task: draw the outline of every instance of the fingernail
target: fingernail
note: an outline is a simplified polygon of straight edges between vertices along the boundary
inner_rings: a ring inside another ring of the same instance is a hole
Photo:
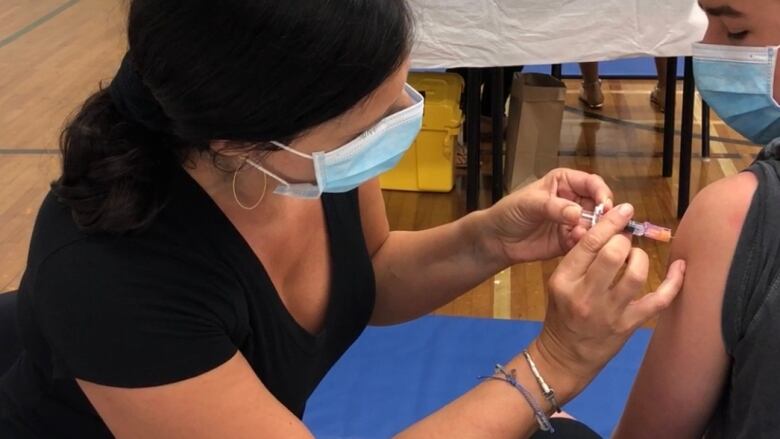
[[[670,279],[674,276],[674,272],[675,270],[679,271],[680,274],[684,275],[687,267],[686,262],[683,260],[676,260],[672,265],[667,273],[666,278],[666,279]]]
[[[577,205],[570,205],[566,207],[565,207],[563,211],[563,215],[565,219],[569,219],[573,220],[576,219],[578,220],[581,214],[581,207]]]
[[[633,206],[627,203],[618,206],[618,212],[622,215],[626,217],[629,217],[633,215]]]

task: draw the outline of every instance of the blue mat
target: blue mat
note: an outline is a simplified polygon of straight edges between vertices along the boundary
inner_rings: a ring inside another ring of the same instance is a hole
[[[309,400],[304,419],[317,438],[325,439],[344,438],[387,438],[459,396],[477,384],[476,376],[492,373],[493,364],[511,359],[538,334],[541,324],[531,322],[430,316],[407,324],[386,328],[369,328],[329,373]],[[586,391],[565,407],[567,411],[587,424],[604,437],[609,437],[620,416],[651,334],[649,330],[640,330]]]

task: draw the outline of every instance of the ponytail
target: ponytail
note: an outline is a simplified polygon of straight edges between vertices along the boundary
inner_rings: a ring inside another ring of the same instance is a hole
[[[181,141],[170,135],[150,129],[136,122],[127,119],[118,109],[108,90],[103,89],[91,96],[63,131],[60,140],[60,147],[62,154],[62,176],[52,184],[53,192],[61,202],[70,207],[74,220],[79,227],[88,232],[104,232],[118,234],[139,230],[150,224],[165,202],[168,177],[177,161],[171,145]]]

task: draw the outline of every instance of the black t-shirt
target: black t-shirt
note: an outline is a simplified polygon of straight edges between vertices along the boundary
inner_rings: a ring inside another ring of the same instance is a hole
[[[107,438],[112,436],[74,380],[78,378],[109,386],[133,388],[166,384],[197,376],[222,364],[240,351],[272,394],[296,415],[302,416],[306,400],[328,370],[365,328],[373,308],[375,291],[373,270],[361,227],[357,191],[323,196],[322,201],[326,220],[332,268],[330,295],[323,331],[314,336],[302,328],[287,311],[256,255],[214,202],[186,172],[176,168],[168,203],[148,230],[131,236],[88,235],[78,230],[69,211],[50,194],[43,203],[33,232],[28,263],[20,288],[18,314],[25,352],[0,383],[0,432],[11,430],[10,437],[53,438]]]
[[[780,149],[780,138],[767,147],[749,169],[757,178],[758,186],[747,214],[731,265],[726,286],[722,314],[722,333],[726,350],[731,360],[731,365],[719,404],[709,426],[706,437],[735,439],[780,438],[780,382],[777,377],[780,370],[780,237],[778,230],[780,219],[780,158],[766,152]]]

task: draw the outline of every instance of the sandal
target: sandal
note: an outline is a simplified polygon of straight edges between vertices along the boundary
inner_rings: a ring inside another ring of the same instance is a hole
[[[656,85],[654,89],[651,92],[650,97],[650,101],[654,108],[661,113],[665,113],[665,106],[666,90],[661,88]]]
[[[594,110],[603,108],[604,102],[604,96],[601,87],[602,81],[599,80],[594,82],[583,82],[580,91],[579,99],[590,109]]]

